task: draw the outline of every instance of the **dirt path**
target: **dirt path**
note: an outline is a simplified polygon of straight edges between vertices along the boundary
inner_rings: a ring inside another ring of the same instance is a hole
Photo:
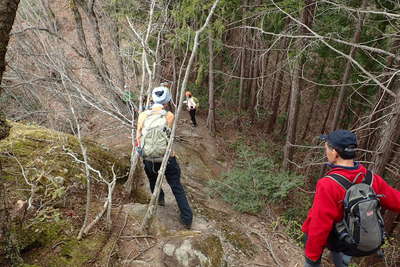
[[[224,156],[220,153],[217,141],[208,134],[204,118],[198,117],[198,128],[190,126],[189,115],[184,112],[178,124],[177,138],[174,147],[182,172],[182,182],[186,189],[189,200],[194,211],[194,217],[191,234],[215,234],[219,236],[223,243],[225,259],[229,266],[301,266],[303,261],[303,251],[288,238],[285,233],[279,232],[280,226],[275,223],[276,217],[267,207],[263,216],[254,216],[237,212],[219,198],[210,196],[210,189],[207,182],[212,179],[229,170],[229,164],[223,160]],[[163,245],[173,236],[185,234],[185,230],[178,220],[178,209],[173,195],[167,183],[163,183],[166,203],[165,207],[159,207],[157,211],[157,218],[161,222],[163,230],[156,236],[137,238],[142,233],[136,233],[141,221],[129,215],[129,223],[123,225],[130,208],[134,209],[138,207],[125,205],[122,213],[114,220],[116,232],[125,238],[118,240],[119,254],[120,258],[125,259],[124,266],[164,266],[159,255]],[[117,149],[129,156],[130,150],[130,137],[128,132],[102,131],[103,135],[98,137],[99,141],[104,143],[111,148]]]

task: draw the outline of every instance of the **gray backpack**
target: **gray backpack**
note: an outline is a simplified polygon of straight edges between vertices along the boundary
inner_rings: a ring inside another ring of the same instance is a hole
[[[144,121],[142,130],[141,143],[141,151],[143,159],[155,162],[161,162],[167,149],[170,134],[170,130],[167,124],[166,116],[168,112],[164,110],[160,111],[162,112],[149,110],[150,111],[145,111],[147,115]]]
[[[384,223],[380,211],[380,203],[379,198],[382,195],[376,195],[372,187],[373,181],[373,174],[369,170],[361,183],[354,184],[344,177],[338,174],[330,174],[328,177],[336,181],[347,191],[343,201],[344,209],[344,216],[342,221],[335,224],[333,235],[336,238],[333,250],[340,251],[350,256],[366,256],[378,251],[381,246],[384,242]]]

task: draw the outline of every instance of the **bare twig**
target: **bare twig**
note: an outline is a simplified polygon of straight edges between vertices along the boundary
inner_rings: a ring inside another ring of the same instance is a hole
[[[32,204],[35,193],[36,185],[30,182],[26,175],[24,168],[20,162],[17,157],[13,156],[14,158],[17,162],[20,167],[22,175],[25,181],[30,187],[31,194],[28,200],[28,205],[27,210],[31,209],[33,207]]]
[[[128,217],[129,215],[127,212],[125,218],[124,223],[118,234],[118,235],[115,240],[112,246],[108,257],[107,264],[106,266],[108,267],[109,266],[111,257],[115,246],[121,236],[122,233],[126,226]]]
[[[200,34],[204,31],[208,24],[214,11],[220,0],[216,0],[213,5],[209,13],[205,22],[201,28],[196,31],[191,55],[189,60],[180,92],[180,98],[177,111],[175,115],[175,118],[170,137],[166,153],[165,153],[158,175],[157,180],[153,194],[150,202],[149,207],[146,213],[141,226],[141,230],[147,231],[149,226],[150,219],[153,217],[156,210],[156,206],[155,204],[158,198],[163,180],[164,176],[164,172],[166,168],[167,162],[171,153],[175,134],[177,126],[177,122],[179,121],[179,116],[182,109],[183,103],[184,94],[191,69],[198,47],[199,43],[199,38]]]
[[[266,239],[263,235],[255,231],[252,231],[250,232],[256,235],[263,241],[264,241],[265,245],[273,259],[277,265],[278,266],[283,266],[277,258],[273,250],[273,248],[271,242]]]

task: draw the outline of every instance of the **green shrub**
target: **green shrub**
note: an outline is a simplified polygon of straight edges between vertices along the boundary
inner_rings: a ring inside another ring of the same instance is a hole
[[[221,195],[224,200],[233,205],[234,209],[243,212],[256,213],[261,211],[265,206],[267,202],[277,202],[286,199],[291,190],[303,184],[303,179],[299,176],[294,175],[280,170],[278,165],[274,163],[272,159],[264,156],[261,156],[244,145],[238,145],[238,159],[233,169],[224,175],[222,179],[209,182],[215,193]]]
[[[284,216],[279,216],[271,225],[272,229],[274,229],[278,227],[283,227],[283,231],[292,239],[295,241],[298,246],[302,247],[304,244],[304,235],[302,231],[301,232],[302,223],[297,220],[295,220],[289,219]]]

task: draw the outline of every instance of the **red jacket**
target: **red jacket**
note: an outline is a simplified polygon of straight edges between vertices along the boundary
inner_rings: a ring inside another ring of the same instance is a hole
[[[345,195],[345,189],[341,187],[338,183],[330,178],[324,177],[317,182],[316,191],[311,209],[309,210],[308,215],[302,227],[302,231],[307,234],[307,241],[305,247],[305,253],[306,257],[316,262],[321,256],[329,235],[334,224],[342,220],[343,216],[343,206],[342,202]],[[374,174],[372,186],[376,194],[381,194],[385,196],[380,199],[381,206],[393,211],[400,213],[400,192],[390,186],[378,175]],[[334,173],[339,174],[347,178],[352,182],[358,173],[362,173],[355,183],[360,183],[366,173],[366,168],[360,164],[356,163],[354,168],[335,166],[325,175]]]

